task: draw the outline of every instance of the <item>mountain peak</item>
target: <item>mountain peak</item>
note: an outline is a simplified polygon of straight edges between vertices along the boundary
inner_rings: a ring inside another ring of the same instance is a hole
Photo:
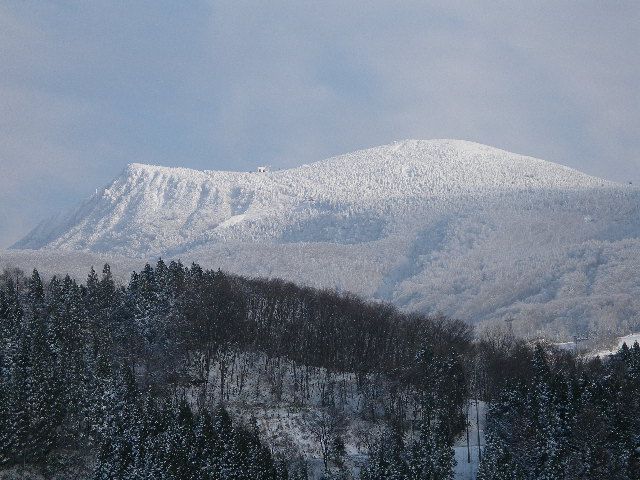
[[[384,235],[380,228],[402,221],[408,204],[420,208],[439,202],[456,203],[489,198],[512,192],[535,196],[537,192],[575,190],[610,187],[614,184],[553,163],[519,155],[472,142],[449,139],[427,140],[409,139],[353,152],[303,166],[269,173],[208,171],[132,163],[106,188],[66,216],[40,225],[14,247],[21,248],[55,247],[140,254],[185,250],[193,246],[217,242],[255,240],[270,241],[294,238],[313,240],[318,228],[322,239],[343,238],[339,241],[363,241]],[[354,236],[328,224],[302,233],[300,224],[316,219],[348,215],[363,211],[373,219],[394,212],[395,217],[372,221],[372,232],[363,231]],[[291,228],[299,232],[294,235],[290,233]]]
[[[570,319],[570,324],[608,322],[612,315],[627,323],[629,311],[640,311],[640,286],[632,273],[640,255],[640,191],[632,187],[614,184],[557,164],[466,141],[449,139],[427,140],[409,139],[361,150],[294,168],[266,173],[203,171],[131,163],[111,184],[67,214],[41,224],[13,248],[83,251],[134,258],[176,257],[250,275],[280,277],[315,286],[350,290],[365,296],[393,302],[402,307],[440,313],[467,320],[518,318],[533,324]],[[604,298],[616,298],[616,306],[603,311]]]

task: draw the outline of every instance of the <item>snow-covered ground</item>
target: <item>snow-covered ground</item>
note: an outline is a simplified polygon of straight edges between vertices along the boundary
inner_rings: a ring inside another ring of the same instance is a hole
[[[600,350],[592,354],[593,357],[598,356],[602,358],[612,355],[618,352],[622,347],[625,343],[630,349],[637,341],[640,345],[640,333],[635,333],[624,336],[618,338],[616,344],[613,348]]]
[[[246,422],[254,421],[274,452],[285,454],[290,457],[302,457],[308,462],[311,480],[321,478],[324,468],[318,434],[318,423],[328,411],[328,405],[332,405],[339,414],[340,420],[335,422],[336,427],[331,435],[338,433],[344,442],[346,453],[345,465],[355,472],[366,462],[370,447],[375,444],[385,431],[384,414],[395,403],[388,390],[378,383],[378,394],[374,397],[366,396],[360,388],[355,375],[347,373],[330,373],[321,368],[306,368],[283,359],[272,359],[268,362],[265,356],[253,353],[245,353],[231,357],[226,374],[225,404],[231,412]],[[464,430],[454,444],[456,463],[455,480],[474,480],[478,466],[479,444],[482,449],[485,443],[484,435],[486,408],[485,402],[470,399],[467,406],[468,432]],[[219,364],[214,364],[211,369],[205,393],[195,387],[188,396],[195,402],[215,403],[220,400],[219,375]],[[412,404],[406,396],[406,415],[411,418]],[[308,376],[307,381],[302,381],[305,370]],[[413,433],[410,429],[407,434],[407,442]]]
[[[60,271],[78,267],[82,278],[95,255],[113,259],[116,272],[125,277],[147,259],[177,258],[248,275],[277,276],[313,286],[335,288],[394,303],[403,308],[442,313],[473,322],[499,322],[512,318],[515,333],[533,335],[543,333],[568,341],[574,334],[634,331],[640,324],[640,190],[633,186],[614,184],[559,165],[469,142],[453,140],[407,141],[356,152],[293,169],[262,173],[202,171],[134,164],[73,212],[45,221],[15,246],[22,249],[0,253],[0,263]],[[75,259],[70,251],[84,252]]]
[[[466,432],[456,441],[454,447],[455,451],[456,465],[454,469],[456,480],[475,480],[481,455],[484,448],[485,442],[484,430],[486,422],[486,403],[478,400],[477,405],[477,409],[475,400],[471,399],[468,404],[467,415],[469,429],[468,432],[468,438]]]

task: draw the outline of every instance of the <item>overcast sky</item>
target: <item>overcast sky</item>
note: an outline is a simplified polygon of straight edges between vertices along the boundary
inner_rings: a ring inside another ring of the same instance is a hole
[[[116,176],[127,163],[138,162],[206,169],[249,170],[262,163],[285,168],[357,149],[405,138],[458,138],[472,140],[568,165],[584,171],[618,181],[640,180],[640,1],[399,1],[185,1],[47,1],[5,0],[0,3],[0,248],[6,247],[52,213],[74,205]]]

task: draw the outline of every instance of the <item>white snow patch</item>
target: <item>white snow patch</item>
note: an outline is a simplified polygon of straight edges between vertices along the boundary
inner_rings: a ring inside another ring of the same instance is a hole
[[[614,348],[601,350],[592,354],[593,357],[598,356],[602,358],[612,355],[616,354],[622,347],[625,343],[630,349],[634,344],[636,342],[640,343],[640,333],[636,333],[624,336],[618,338],[616,346]]]

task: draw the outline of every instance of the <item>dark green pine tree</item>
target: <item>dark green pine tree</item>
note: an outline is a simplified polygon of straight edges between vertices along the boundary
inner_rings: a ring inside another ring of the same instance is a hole
[[[193,439],[189,454],[190,461],[195,467],[193,478],[194,480],[200,478],[213,479],[217,478],[214,457],[215,434],[211,415],[205,411],[199,414],[194,430]]]
[[[640,478],[640,419],[638,413],[640,409],[640,379],[638,375],[638,354],[640,350],[637,343],[629,349],[625,343],[611,364],[612,368],[617,375],[611,375],[608,379],[612,386],[609,390],[613,390],[615,394],[611,396],[607,405],[610,409],[608,416],[610,420],[608,424],[612,430],[612,443],[611,447],[613,456],[617,459],[618,468],[614,472],[621,477],[625,476],[629,478]]]
[[[630,452],[628,474],[630,478],[640,478],[640,415],[637,414],[640,412],[640,345],[636,340],[631,350],[631,357],[628,368],[628,389],[633,398],[632,402],[628,406],[631,410],[630,419],[632,423],[630,430],[629,446]]]
[[[16,433],[15,429],[19,422],[17,422],[20,410],[20,395],[26,393],[22,390],[14,390],[18,386],[14,376],[18,371],[16,367],[20,350],[20,336],[23,320],[23,313],[17,286],[12,275],[5,275],[6,277],[0,285],[0,465],[10,464],[14,459],[16,444]]]
[[[572,420],[569,462],[566,477],[572,480],[586,478],[597,480],[603,480],[612,478],[629,479],[636,477],[625,477],[624,473],[628,465],[628,459],[618,448],[623,437],[618,430],[620,423],[625,421],[617,417],[620,413],[614,405],[620,393],[618,382],[610,370],[612,363],[608,361],[605,363],[597,360],[590,363],[598,372],[583,372],[577,383],[578,398]]]
[[[240,449],[244,458],[244,462],[247,467],[248,477],[255,480],[281,480],[288,478],[288,471],[284,462],[275,462],[269,448],[261,442],[257,424],[254,418],[249,427],[240,427],[235,429],[237,433],[236,435],[240,440]]]
[[[399,425],[395,424],[382,435],[373,452],[370,452],[369,462],[363,469],[360,475],[361,480],[377,480],[381,479],[398,480],[403,480],[408,478],[409,471],[405,456],[404,434]]]
[[[62,283],[54,277],[48,285],[48,321],[50,345],[53,356],[53,361],[51,369],[59,380],[59,392],[57,408],[64,416],[62,428],[58,430],[63,443],[68,446],[85,444],[87,440],[85,419],[82,414],[83,407],[88,395],[84,383],[85,361],[83,353],[84,345],[83,333],[85,329],[86,313],[80,289],[70,277],[66,276]]]
[[[94,473],[95,480],[120,479],[129,479],[134,467],[134,444],[136,437],[136,420],[138,416],[138,410],[136,406],[138,395],[136,384],[131,371],[127,368],[111,368],[108,364],[101,366],[101,369],[108,369],[110,374],[102,386],[102,390],[97,409],[98,413],[96,417],[97,423],[95,430],[98,446],[98,460]]]
[[[99,309],[99,301],[100,295],[99,280],[98,276],[93,267],[92,266],[88,275],[85,287],[86,294],[85,295],[86,301],[90,311],[94,312]]]
[[[477,476],[477,480],[526,480],[526,476],[517,457],[518,453],[513,451],[512,446],[516,436],[523,431],[514,431],[514,425],[518,424],[515,419],[521,416],[522,395],[518,388],[510,388],[502,394],[501,399],[489,407],[488,422],[485,433],[486,442]],[[517,426],[522,429],[522,423]]]
[[[533,473],[538,480],[555,480],[563,477],[566,467],[565,463],[568,431],[565,412],[566,408],[565,402],[566,386],[562,380],[554,379],[554,375],[551,370],[543,348],[538,344],[534,350],[533,363],[534,378],[529,401],[529,408],[534,422],[533,459]]]
[[[228,465],[229,461],[227,452],[233,441],[233,434],[231,417],[223,406],[219,405],[213,413],[212,419],[214,435],[214,442],[212,446],[213,454],[213,468],[218,478],[224,479],[229,469]]]
[[[409,473],[409,478],[413,479],[436,480],[448,480],[453,479],[453,468],[455,464],[454,451],[446,425],[437,412],[432,416],[426,418],[422,421],[418,437],[411,446],[408,463]]]
[[[115,282],[114,281],[109,264],[105,263],[103,267],[101,278],[98,284],[97,298],[98,302],[98,308],[102,310],[113,308],[113,305],[117,298]]]
[[[192,410],[183,398],[177,406],[171,407],[172,413],[172,420],[164,436],[165,445],[164,446],[165,455],[163,468],[167,474],[168,478],[177,479],[188,479],[193,477],[197,467],[191,462],[191,448],[195,441],[194,432],[194,420]]]
[[[245,479],[245,472],[249,469],[248,455],[249,449],[248,440],[243,430],[230,424],[226,432],[227,438],[226,446],[222,458],[221,479],[228,480],[238,480]]]
[[[168,268],[168,285],[172,298],[175,300],[182,298],[185,293],[186,281],[186,275],[185,268],[180,261],[171,261]]]
[[[17,354],[12,366],[10,389],[11,393],[10,412],[11,432],[14,437],[12,457],[15,463],[45,464],[47,455],[57,447],[57,431],[64,414],[61,404],[61,380],[57,369],[48,322],[43,283],[35,269],[28,283],[26,299],[26,310],[18,334]]]
[[[167,429],[171,420],[163,411],[159,409],[151,394],[147,394],[141,402],[137,405],[131,437],[133,464],[130,469],[129,475],[134,479],[165,478],[166,473],[164,469],[162,444],[159,439]]]

